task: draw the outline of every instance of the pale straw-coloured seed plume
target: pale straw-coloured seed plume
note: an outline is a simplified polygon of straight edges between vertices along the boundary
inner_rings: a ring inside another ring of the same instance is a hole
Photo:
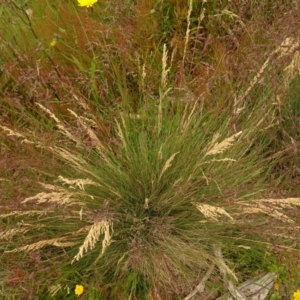
[[[59,189],[59,187],[55,185],[50,184],[41,182],[38,182],[44,189],[52,191],[58,191]]]
[[[218,218],[221,216],[225,216],[232,220],[233,220],[233,217],[228,213],[223,208],[206,204],[194,203],[194,204],[199,211],[208,219],[215,220],[213,221],[218,221]]]
[[[88,126],[92,129],[93,128],[97,128],[98,126],[97,124],[93,119],[82,116],[79,117],[79,118],[84,121],[87,125]]]
[[[296,39],[289,37],[282,42],[280,46],[279,46],[271,53],[255,76],[250,83],[246,91],[237,99],[236,104],[237,107],[243,106],[242,104],[244,100],[249,94],[253,88],[259,81],[266,69],[269,65],[271,61],[271,57],[276,56],[279,58],[286,56],[290,54],[296,50],[299,46],[299,42]]]
[[[247,249],[245,250],[249,250],[252,248],[250,246],[240,245],[236,246],[239,248]]]
[[[90,225],[86,225],[82,227],[76,231],[72,232],[72,235],[75,236],[79,234],[85,233],[83,234],[85,234],[89,232],[91,227]]]
[[[80,105],[85,111],[89,111],[90,109],[90,108],[87,103],[83,98],[79,96],[79,97],[75,94],[73,94],[73,96],[76,101],[76,103],[80,104]]]
[[[157,131],[158,135],[160,134],[162,127],[163,114],[162,105],[163,100],[168,93],[171,89],[170,88],[166,89],[167,85],[167,80],[168,74],[170,71],[170,67],[168,68],[167,62],[168,56],[168,52],[165,44],[164,43],[163,48],[162,65],[161,82],[159,94],[158,114],[157,117],[158,117],[157,122]]]
[[[14,229],[5,230],[7,231],[0,232],[0,240],[7,240],[11,239],[14,235],[22,233],[23,234],[24,234],[29,231],[29,228],[12,228]]]
[[[188,2],[189,8],[187,14],[187,19],[186,17],[187,24],[184,47],[182,63],[184,64],[185,62],[186,55],[190,38],[190,34],[191,30],[190,28],[191,24],[191,15],[193,8],[193,0],[189,0]],[[202,8],[200,16],[198,20],[198,26],[197,30],[199,30],[201,26],[200,25],[205,16],[205,13],[206,9],[204,6],[206,2],[207,4],[207,0],[203,0],[205,1],[202,1]]]
[[[8,136],[13,136],[21,139],[21,144],[28,144],[36,146],[37,148],[41,148],[46,149],[45,147],[38,142],[32,141],[27,139],[24,135],[9,128],[5,126],[0,125],[0,128],[4,130],[4,131],[7,135]]]
[[[186,104],[185,107],[181,120],[180,127],[182,132],[184,130],[186,121],[186,116],[188,109],[189,105],[188,107],[188,104]]]
[[[112,240],[113,227],[113,223],[110,221],[103,220],[93,224],[90,228],[90,229],[82,245],[80,246],[78,254],[74,257],[71,263],[75,261],[77,261],[83,257],[84,253],[88,252],[88,250],[93,250],[95,247],[100,237],[100,235],[104,234],[104,237],[102,241],[102,246],[101,255],[105,252],[106,248],[111,244]]]
[[[284,56],[288,56],[288,55],[292,54],[299,49],[299,41],[296,39],[292,37],[287,37],[275,51],[277,53],[279,53],[279,58],[280,58]]]
[[[292,198],[276,199],[271,198],[267,199],[262,199],[254,201],[254,202],[261,203],[267,203],[271,204],[276,205],[283,208],[292,208],[292,205],[299,206],[300,206],[300,198]]]
[[[234,102],[233,109],[233,114],[236,118],[237,117],[245,110],[246,106],[247,105],[243,104],[241,105],[239,102],[238,104],[238,100],[236,95],[234,95],[233,102]]]
[[[118,259],[117,265],[119,265],[124,259],[128,254],[130,252],[126,251],[128,252],[125,252],[119,260]]]
[[[173,184],[173,187],[177,187],[181,185],[183,181],[183,180],[182,176],[181,178],[177,179],[176,180]]]
[[[89,137],[93,145],[94,146],[95,146],[98,152],[102,159],[103,159],[106,161],[108,161],[107,152],[107,150],[101,142],[95,133],[90,127],[84,120],[84,119],[79,117],[73,110],[69,109],[68,110],[77,120],[80,126],[84,129],[86,133]]]
[[[191,111],[188,117],[186,119],[185,116],[187,111],[188,105],[188,103],[185,107],[184,115],[183,115],[180,127],[182,131],[186,129],[186,127],[187,129],[190,123],[193,119],[194,114],[196,107],[197,103],[196,100]]]
[[[264,73],[265,69],[266,69],[270,62],[270,56],[264,63],[258,72],[249,84],[249,85],[245,92],[237,99],[236,103],[238,106],[242,105],[242,104],[244,100],[249,94],[253,88],[262,76]]]
[[[57,293],[58,291],[63,290],[65,291],[65,294],[70,294],[70,287],[67,285],[55,284],[57,285],[50,286],[48,289],[51,296],[52,297],[54,297]]]
[[[164,44],[163,47],[162,65],[161,82],[161,87],[163,92],[164,92],[167,85],[167,81],[168,73],[170,72],[170,68],[168,68],[167,62],[168,56],[168,52],[166,46],[166,44]]]
[[[54,297],[57,293],[59,291],[62,289],[62,285],[60,284],[55,284],[57,285],[53,285],[48,288],[48,290],[50,293],[51,297]]]
[[[13,136],[15,137],[24,139],[25,137],[21,134],[5,126],[1,125],[0,124],[0,128],[1,128],[6,132],[7,136]]]
[[[136,54],[136,59],[138,66],[139,74],[141,78],[141,85],[142,89],[144,89],[145,83],[145,79],[147,74],[146,71],[146,67],[145,63],[142,63],[142,60],[139,54],[137,52]]]
[[[300,51],[298,51],[294,54],[292,62],[284,69],[285,73],[285,79],[289,84],[289,81],[295,77],[296,76],[300,74]]]
[[[87,185],[93,185],[98,186],[99,184],[89,179],[68,179],[62,176],[58,176],[58,180],[64,185],[68,185],[72,188],[78,188],[83,191],[85,190],[84,186]]]
[[[147,209],[149,209],[149,198],[145,198],[144,204],[144,208]]]
[[[158,135],[160,134],[162,127],[162,101],[163,97],[161,94],[160,96],[158,108],[157,126],[157,131]]]
[[[243,202],[239,203],[241,204],[243,209],[242,209],[241,213],[248,214],[252,214],[259,213],[266,214],[276,219],[290,223],[294,223],[294,221],[288,216],[284,213],[282,211],[287,208],[293,208],[293,206],[300,206],[300,198],[287,198],[283,199],[263,199],[255,200],[250,203]]]
[[[143,85],[147,74],[146,71],[145,62],[142,66],[142,70],[141,75],[142,79],[142,83]]]
[[[12,253],[25,251],[26,252],[34,251],[42,248],[46,246],[66,247],[72,247],[79,243],[69,242],[64,242],[65,238],[53,238],[55,239],[42,240],[32,244],[27,245],[11,250],[5,251],[5,253]]]
[[[78,139],[74,136],[74,135],[70,133],[60,121],[52,112],[41,104],[40,103],[36,103],[36,105],[37,105],[51,117],[56,123],[56,125],[60,132],[70,139],[71,140],[77,144],[75,145],[80,145],[83,143]]]
[[[73,193],[71,193],[67,191],[64,191],[60,192],[50,192],[48,193],[44,192],[38,193],[38,194],[34,196],[28,197],[22,201],[22,203],[26,203],[30,201],[35,201],[39,204],[46,203],[55,203],[61,205],[65,205],[82,204],[82,202],[78,200],[74,197],[76,195]]]
[[[242,131],[241,131],[237,133],[219,143],[215,142],[214,145],[211,142],[210,145],[207,152],[206,152],[205,156],[209,155],[213,155],[222,153],[226,150],[231,146],[232,146],[234,142],[242,133]],[[213,138],[213,140],[216,141],[216,139],[220,136],[216,135]]]
[[[291,38],[287,38],[284,45],[287,45],[287,48],[284,53],[287,52],[287,56],[289,54],[293,54],[293,57],[291,62],[288,66],[284,68],[284,79],[285,87],[288,88],[292,79],[296,77],[296,76],[300,74],[300,44],[298,40]]]
[[[87,172],[87,168],[84,168],[84,166],[87,166],[87,162],[78,155],[75,155],[73,154],[69,151],[60,147],[55,146],[54,148],[52,147],[47,148],[50,150],[51,150],[60,157],[66,161],[68,161],[74,168],[74,166],[79,170]]]
[[[159,161],[161,161],[163,157],[162,152],[162,145],[161,145],[158,152],[158,156],[157,156]]]
[[[1,125],[0,124],[0,128],[5,132],[7,136],[11,136],[21,139],[21,143],[28,144],[36,145],[38,146],[39,144],[29,140],[23,135],[22,134],[11,129],[5,126]]]
[[[185,41],[184,48],[183,57],[182,61],[184,65],[187,49],[189,41],[190,33],[191,16],[191,15],[193,7],[193,0],[189,0],[188,3],[189,3],[189,7],[187,15],[187,27],[185,37]]]
[[[53,243],[54,246],[59,247],[72,247],[79,244],[77,243],[79,242],[63,242],[57,241]]]
[[[127,150],[127,145],[126,141],[125,136],[121,127],[120,124],[116,118],[115,120],[117,127],[117,133],[120,139],[125,150]],[[126,129],[125,121],[122,115],[121,116],[122,123],[124,128]]]
[[[34,11],[30,8],[27,8],[25,11],[26,15],[28,16],[29,20],[32,20],[33,12]]]
[[[50,150],[61,158],[69,163],[72,167],[85,173],[90,175],[90,176],[94,178],[99,179],[96,173],[97,172],[93,172],[88,169],[88,163],[82,158],[78,155],[75,155],[73,154],[69,151],[63,148],[59,147],[55,146],[57,147],[49,147],[46,149]]]
[[[45,211],[37,210],[31,210],[27,211],[12,211],[8,213],[0,215],[0,219],[1,219],[13,216],[29,216],[44,215],[46,213]],[[54,211],[47,210],[47,212],[51,212],[53,212]]]
[[[170,163],[174,160],[175,156],[180,152],[177,152],[173,154],[166,162],[159,176],[158,181],[159,181],[167,169],[173,164]]]
[[[211,149],[216,143],[220,136],[220,135],[219,133],[215,133],[212,138],[212,139],[209,143],[207,147],[207,149]]]
[[[225,158],[221,159],[212,159],[208,161],[203,162],[202,164],[208,164],[214,162],[234,162],[237,160],[230,158]]]
[[[281,212],[273,208],[268,207],[260,204],[257,204],[256,208],[255,206],[243,207],[243,208],[240,213],[243,214],[257,214],[262,213],[260,214],[265,214],[271,217],[279,220],[288,222],[289,223],[293,223],[293,219],[292,221],[288,216]]]

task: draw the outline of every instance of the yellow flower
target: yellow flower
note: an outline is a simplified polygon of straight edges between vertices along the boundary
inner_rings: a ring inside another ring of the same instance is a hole
[[[92,5],[93,5],[99,0],[78,0],[78,5],[84,7],[92,7]]]
[[[53,39],[50,44],[51,47],[54,47],[55,46],[57,42],[56,39]]]
[[[76,295],[79,296],[84,292],[84,286],[80,285],[76,285],[75,292]]]
[[[279,283],[274,283],[274,286],[273,287],[275,291],[279,291],[280,287]]]
[[[297,290],[297,291],[293,293],[293,300],[300,300],[300,290]]]

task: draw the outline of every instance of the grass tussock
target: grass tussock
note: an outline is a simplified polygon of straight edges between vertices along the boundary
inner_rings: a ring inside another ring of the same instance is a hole
[[[162,3],[141,1],[137,4],[100,1],[90,9],[80,8],[70,2],[66,3],[42,1],[44,5],[31,2],[30,9],[16,2],[4,6],[2,23],[10,18],[15,20],[13,32],[4,31],[6,39],[2,48],[5,70],[0,78],[2,90],[0,128],[2,165],[0,205],[4,208],[0,216],[0,246],[3,251],[0,272],[4,278],[1,286],[10,299],[22,299],[24,289],[28,300],[41,296],[45,299],[72,299],[76,285],[84,285],[83,299],[189,299],[197,293],[209,299],[234,289],[238,281],[247,279],[251,272],[274,271],[276,264],[265,258],[273,245],[298,252],[298,247],[290,245],[297,239],[299,196],[289,189],[300,174],[290,172],[288,159],[300,161],[296,149],[299,142],[299,132],[296,125],[299,109],[292,117],[287,113],[295,104],[289,96],[291,84],[299,75],[299,43],[291,28],[287,28],[290,37],[282,36],[272,41],[273,29],[280,25],[275,7],[270,11],[267,3],[244,3],[243,9],[234,1],[226,6],[219,2],[169,1]],[[262,26],[265,21],[266,33],[249,32],[251,28]],[[268,38],[268,43],[256,50],[262,38]],[[243,51],[249,53],[249,62],[244,60]],[[18,263],[13,269],[10,264],[14,261]]]

